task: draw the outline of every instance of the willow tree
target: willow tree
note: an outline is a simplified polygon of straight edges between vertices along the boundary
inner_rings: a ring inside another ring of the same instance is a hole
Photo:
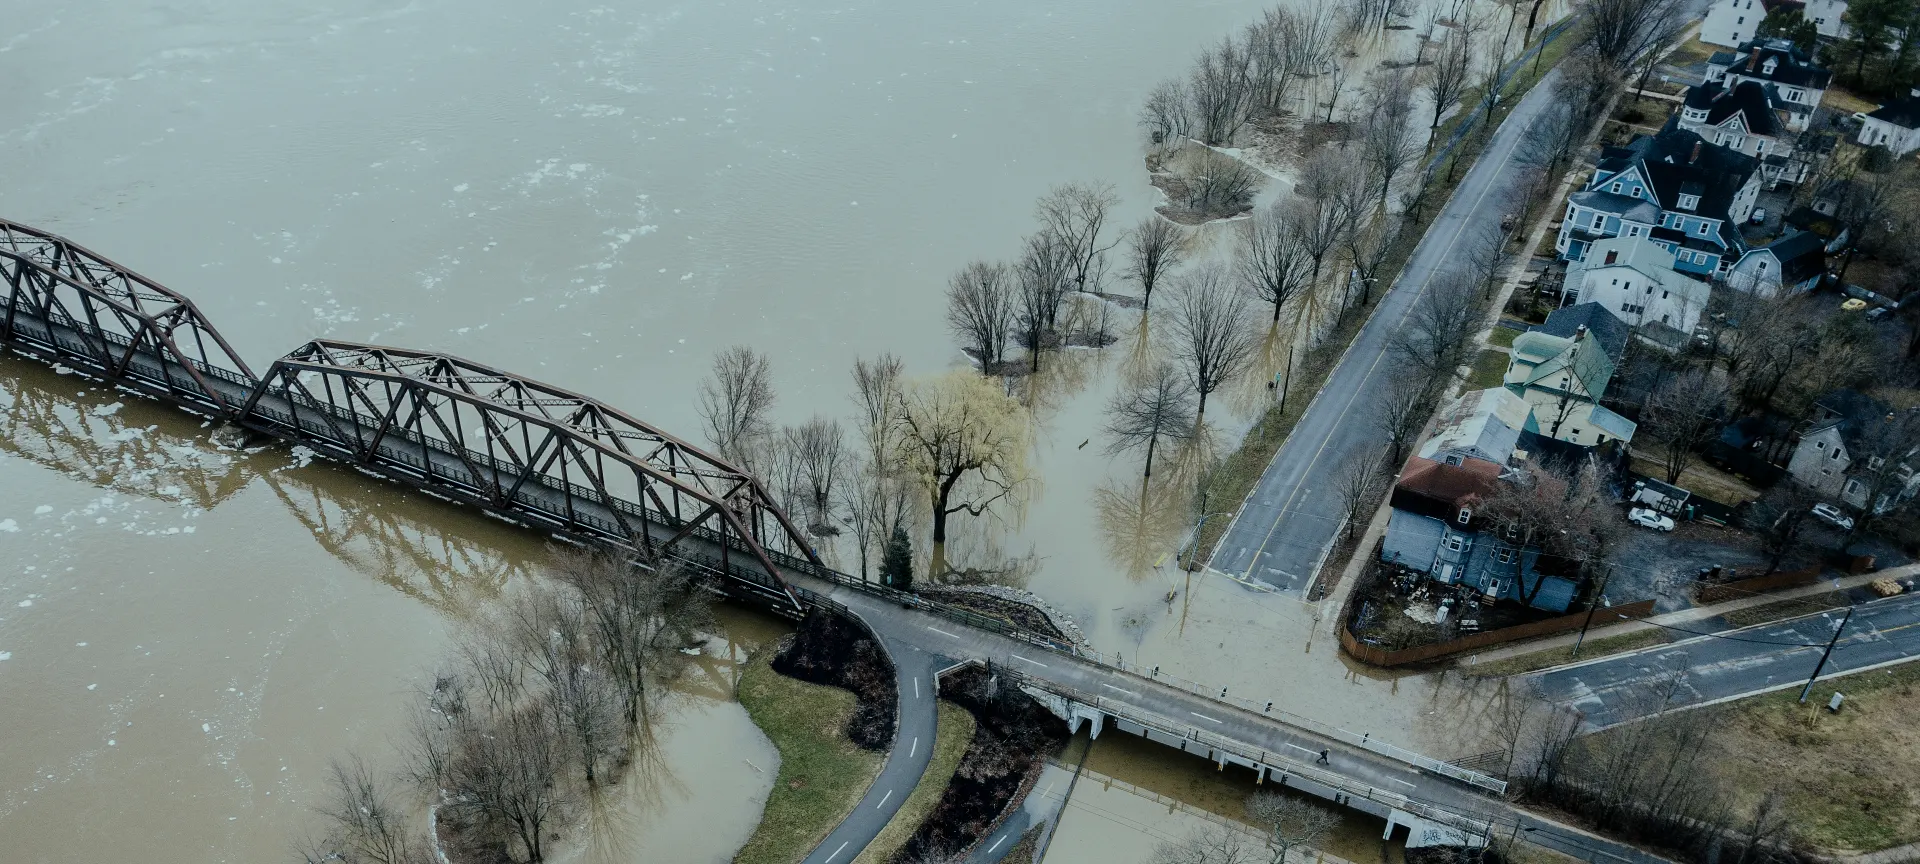
[[[945,574],[945,549],[949,517],[960,512],[977,517],[1016,503],[1016,494],[1027,476],[1030,425],[1020,404],[1006,395],[996,382],[961,371],[906,384],[901,390],[898,421],[901,462],[927,493],[932,521],[931,562],[926,573],[933,580]]]

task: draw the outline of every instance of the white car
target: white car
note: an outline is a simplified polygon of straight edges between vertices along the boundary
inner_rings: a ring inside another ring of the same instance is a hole
[[[1817,518],[1837,528],[1850,531],[1854,525],[1854,520],[1843,512],[1839,507],[1826,503],[1818,503],[1811,508],[1812,514]]]
[[[1649,508],[1636,508],[1631,509],[1628,514],[1629,521],[1636,525],[1664,532],[1672,532],[1676,525],[1672,519]]]

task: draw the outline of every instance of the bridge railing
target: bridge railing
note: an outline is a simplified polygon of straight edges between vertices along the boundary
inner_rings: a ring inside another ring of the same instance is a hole
[[[1255,764],[1269,766],[1346,794],[1385,805],[1466,832],[1471,836],[1486,837],[1490,834],[1491,817],[1478,818],[1400,793],[1375,787],[1330,770],[1325,770],[1240,740],[1204,730],[1131,704],[1031,676],[1005,667],[996,667],[996,671],[1023,685],[1098,709],[1103,713],[1170,736],[1198,743]]]

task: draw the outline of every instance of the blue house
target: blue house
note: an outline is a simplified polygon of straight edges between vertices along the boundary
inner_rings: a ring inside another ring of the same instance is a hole
[[[1578,586],[1572,578],[1539,572],[1540,551],[1505,542],[1475,514],[1476,506],[1496,489],[1503,467],[1485,459],[1445,454],[1440,461],[1416,456],[1409,460],[1392,494],[1390,520],[1381,548],[1381,560],[1423,573],[1439,583],[1471,585],[1487,597],[1525,603],[1546,611],[1564,612],[1573,604]]]
[[[1562,259],[1583,261],[1592,243],[1609,237],[1647,237],[1675,256],[1674,270],[1706,281],[1725,273],[1746,249],[1737,228],[1751,214],[1763,181],[1758,159],[1709,142],[1696,133],[1679,128],[1676,117],[1655,136],[1638,136],[1625,147],[1608,147],[1602,153],[1596,171],[1583,190],[1572,195],[1556,241]]]

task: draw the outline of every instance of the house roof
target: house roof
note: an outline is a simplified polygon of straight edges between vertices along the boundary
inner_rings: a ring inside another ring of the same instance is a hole
[[[1813,232],[1796,231],[1762,248],[1772,254],[1780,261],[1782,282],[1788,284],[1797,284],[1820,275],[1825,269],[1825,241]]]
[[[1463,393],[1441,413],[1435,433],[1422,445],[1418,455],[1432,460],[1448,452],[1503,464],[1509,459],[1520,432],[1526,429],[1532,416],[1530,406],[1525,400],[1505,389],[1497,387]]]
[[[1920,94],[1913,94],[1902,99],[1890,102],[1867,114],[1868,118],[1882,121],[1908,129],[1920,129]]]
[[[1867,422],[1877,417],[1891,413],[1891,407],[1875,398],[1851,389],[1837,389],[1826,394],[1815,400],[1816,418],[1808,429],[1809,434],[1837,426],[1842,440],[1851,449],[1856,448]]]
[[[1589,421],[1594,427],[1609,438],[1630,443],[1637,429],[1637,424],[1611,410],[1596,404],[1590,412]]]
[[[1569,200],[1582,207],[1614,214],[1628,220],[1650,225],[1658,225],[1661,221],[1661,209],[1652,201],[1595,189],[1574,193]]]
[[[1759,39],[1740,45],[1728,72],[1732,74],[1766,80],[1785,85],[1806,87],[1814,89],[1826,89],[1831,79],[1831,71],[1813,65],[1812,60],[1789,41],[1781,39]],[[1776,61],[1773,73],[1769,75],[1764,71],[1769,60]]]
[[[1708,82],[1688,89],[1684,107],[1707,110],[1707,124],[1719,126],[1735,115],[1741,115],[1749,133],[1767,136],[1779,136],[1784,131],[1775,108],[1775,93],[1769,85],[1754,81],[1743,81],[1730,90],[1718,84]]]
[[[1600,304],[1589,302],[1561,308],[1550,314],[1544,323],[1536,327],[1531,331],[1571,339],[1583,325],[1611,359],[1617,360],[1622,354],[1627,343],[1629,328]]]
[[[1458,509],[1484,497],[1493,491],[1503,470],[1500,465],[1484,459],[1466,458],[1458,465],[1416,456],[1409,459],[1395,488],[1394,506],[1447,519],[1456,514]]]
[[[1611,147],[1604,150],[1591,188],[1597,188],[1613,175],[1637,164],[1663,209],[1726,220],[1733,199],[1757,169],[1759,161],[1729,148],[1709,143],[1696,133],[1679,128],[1676,114],[1656,136],[1640,135],[1624,147]],[[1679,196],[1683,193],[1701,196],[1698,205],[1690,210],[1679,208]]]

